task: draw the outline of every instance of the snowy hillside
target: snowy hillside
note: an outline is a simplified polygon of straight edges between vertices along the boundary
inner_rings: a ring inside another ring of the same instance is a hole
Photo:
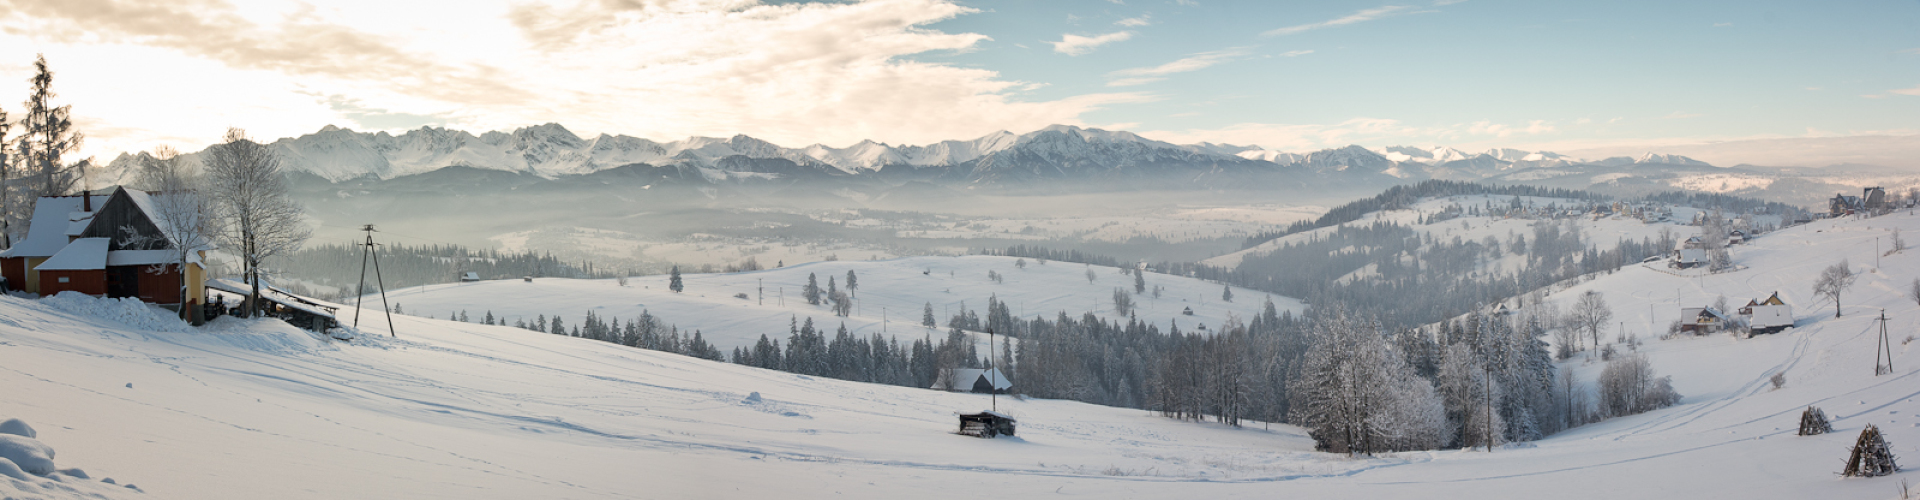
[[[644,310],[685,331],[698,330],[721,350],[750,345],[762,335],[784,340],[794,316],[832,330],[843,321],[852,334],[864,337],[882,331],[909,341],[930,334],[938,338],[951,316],[968,309],[984,316],[989,296],[1005,302],[1016,316],[1053,318],[1063,312],[1076,319],[1089,310],[1111,321],[1128,318],[1115,312],[1111,297],[1116,287],[1133,294],[1134,280],[1112,267],[989,256],[917,257],[878,261],[825,261],[743,273],[684,275],[685,291],[677,294],[667,289],[667,276],[634,277],[624,288],[614,280],[537,279],[530,283],[519,280],[486,281],[401,289],[387,295],[408,314],[444,319],[463,311],[476,323],[488,311],[508,324],[558,315],[574,326],[590,311],[602,318],[634,319]],[[1134,318],[1162,326],[1176,320],[1186,331],[1202,325],[1217,328],[1231,315],[1244,321],[1260,312],[1267,295],[1236,286],[1234,302],[1222,302],[1223,284],[1150,272],[1144,277],[1149,292],[1135,295]],[[835,317],[826,305],[808,305],[801,294],[810,274],[824,290],[830,278],[844,291],[848,271],[854,272],[858,286],[853,314],[845,318]],[[919,326],[929,302],[941,330],[930,331]],[[1299,314],[1304,306],[1291,298],[1273,297],[1277,307]],[[370,294],[367,299],[377,314],[379,296]],[[989,279],[989,271],[1004,277],[1000,283]],[[1153,287],[1163,288],[1160,298],[1152,297]],[[1095,278],[1090,284],[1086,271],[1093,270]]]
[[[1298,428],[1282,425],[1235,428],[1170,420],[1143,412],[1059,401],[1000,399],[1000,409],[1021,419],[1018,437],[988,440],[954,436],[953,412],[984,409],[986,397],[818,379],[521,330],[406,316],[397,317],[398,338],[373,327],[351,344],[326,340],[271,320],[222,321],[191,330],[141,307],[70,296],[41,300],[0,297],[0,412],[34,424],[39,440],[59,448],[58,465],[141,485],[140,492],[85,481],[63,490],[51,478],[0,479],[0,497],[318,498],[627,498],[636,496],[757,498],[974,498],[980,495],[1163,498],[1300,496],[1318,498],[1897,498],[1899,478],[1836,478],[1844,449],[1866,424],[1880,425],[1901,458],[1920,457],[1920,362],[1907,338],[1920,324],[1920,309],[1904,295],[1920,267],[1911,251],[1872,260],[1873,238],[1920,231],[1920,217],[1900,215],[1868,220],[1826,221],[1769,234],[1733,252],[1744,271],[1688,277],[1656,268],[1633,267],[1555,292],[1550,301],[1599,290],[1663,375],[1686,397],[1678,406],[1580,427],[1539,441],[1487,451],[1408,452],[1363,459],[1316,453]],[[1677,316],[1677,305],[1692,305],[1721,294],[1739,300],[1777,292],[1795,306],[1798,327],[1775,335],[1654,338],[1640,325],[1661,325]],[[1862,277],[1844,298],[1844,318],[1809,293],[1814,272],[1845,257]],[[1895,374],[1874,377],[1875,315],[1883,307],[1891,320]],[[1819,405],[1834,419],[1835,433],[1810,438],[1792,435],[1805,406]],[[897,286],[930,288],[872,271],[862,294]],[[689,277],[689,290],[735,288],[707,277]],[[723,309],[681,312],[662,307],[654,312],[676,318],[731,313]],[[1589,382],[1600,364],[1569,360]],[[1775,391],[1767,378],[1781,371],[1787,383]],[[543,300],[540,293],[501,294],[520,300]]]

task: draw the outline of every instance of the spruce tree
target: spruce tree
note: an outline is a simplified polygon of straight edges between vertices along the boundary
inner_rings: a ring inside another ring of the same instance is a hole
[[[846,286],[849,296],[857,296],[857,279],[854,271],[850,269],[847,273],[847,284]]]
[[[821,297],[821,292],[817,282],[817,276],[813,273],[809,273],[808,282],[803,288],[803,296],[809,305],[819,305]]]
[[[937,322],[932,311],[930,302],[926,302],[923,310],[922,327],[933,328],[937,327]]]
[[[1144,293],[1146,289],[1143,272],[1136,271],[1134,274],[1134,286],[1136,294]]]
[[[1223,285],[1223,291],[1222,300],[1225,302],[1232,302],[1233,294],[1231,289],[1231,285]]]
[[[676,264],[676,266],[671,267],[669,283],[669,289],[674,292],[678,293],[683,291],[683,283],[681,275]]]

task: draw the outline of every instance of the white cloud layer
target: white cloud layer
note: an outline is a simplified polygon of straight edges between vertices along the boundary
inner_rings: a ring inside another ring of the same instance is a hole
[[[1390,5],[1368,9],[1365,9],[1349,15],[1327,21],[1289,26],[1275,29],[1264,32],[1261,36],[1271,36],[1290,35],[1317,29],[1354,24],[1399,15],[1421,12],[1417,7],[1406,5]]]
[[[1559,131],[1551,121],[1533,120],[1520,124],[1513,124],[1482,121],[1433,126],[1412,126],[1395,119],[1361,117],[1329,124],[1242,123],[1219,128],[1203,129],[1144,131],[1140,135],[1175,143],[1191,143],[1204,141],[1245,145],[1257,145],[1267,149],[1286,151],[1307,151],[1351,145],[1444,144],[1466,147],[1479,145],[1506,144],[1514,138],[1540,136],[1550,137]]]
[[[974,12],[949,0],[872,0],[854,3],[765,3],[755,0],[587,0],[571,3],[435,0],[396,3],[370,0],[345,0],[317,6],[293,0],[235,5],[222,0],[0,0],[0,82],[24,82],[34,53],[44,52],[57,73],[55,85],[89,139],[86,154],[110,155],[168,143],[188,150],[212,142],[229,126],[242,126],[261,138],[310,133],[328,123],[364,129],[398,129],[430,124],[484,131],[557,121],[580,133],[622,133],[667,140],[693,135],[727,136],[741,132],[795,147],[817,142],[844,146],[865,138],[904,144],[973,137],[997,130],[1032,130],[1052,123],[1083,124],[1079,116],[1104,106],[1153,99],[1141,93],[1095,93],[1045,100],[1026,98],[1034,84],[1006,79],[990,70],[911,60],[915,55],[972,50],[987,36],[931,30],[925,25]]]
[[[1130,39],[1134,35],[1129,30],[1090,37],[1068,34],[1064,34],[1061,41],[1055,42],[1047,42],[1053,45],[1055,52],[1066,54],[1070,56],[1077,56],[1091,52],[1100,46]]]
[[[1163,80],[1165,76],[1177,73],[1196,71],[1242,57],[1250,53],[1244,47],[1225,50],[1199,53],[1174,61],[1157,66],[1125,69],[1111,72],[1107,75],[1110,79],[1107,85],[1115,87],[1139,85]]]

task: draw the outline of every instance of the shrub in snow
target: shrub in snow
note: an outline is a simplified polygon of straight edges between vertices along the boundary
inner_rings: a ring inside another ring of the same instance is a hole
[[[32,427],[22,420],[15,418],[11,418],[4,421],[0,421],[0,434],[7,434],[32,438],[37,438],[37,433]]]
[[[1862,432],[1851,452],[1842,475],[1848,477],[1874,477],[1888,475],[1898,471],[1898,466],[1887,442],[1874,425],[1869,424]]]
[[[0,434],[0,457],[9,461],[25,472],[36,475],[44,475],[54,472],[56,468],[53,461],[54,453],[53,449],[33,438],[8,434]]]
[[[1798,433],[1801,436],[1809,436],[1827,433],[1833,430],[1824,412],[1816,407],[1810,406],[1803,413]]]
[[[1670,377],[1657,377],[1649,361],[1644,355],[1636,353],[1617,356],[1607,364],[1597,380],[1600,398],[1600,410],[1607,416],[1621,416],[1635,414],[1676,404],[1682,398],[1672,389]]]

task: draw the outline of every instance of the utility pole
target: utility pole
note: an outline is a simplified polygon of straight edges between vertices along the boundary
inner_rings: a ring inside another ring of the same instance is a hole
[[[763,278],[757,278],[756,280],[758,284],[757,287],[757,293],[758,305],[764,306],[764,287]]]
[[[1892,358],[1890,350],[1890,342],[1886,325],[1887,319],[1882,308],[1880,317],[1878,319],[1880,323],[1880,334],[1876,348],[1876,376],[1893,374]],[[1882,360],[1883,356],[1885,360],[1883,364]]]
[[[387,302],[382,275],[379,269],[377,257],[377,249],[371,234],[376,231],[373,224],[365,224],[361,230],[367,233],[363,249],[363,265],[357,290],[355,317],[353,326],[357,329],[362,303],[364,299],[364,279],[368,260],[370,256],[376,276],[376,282],[379,287],[383,306],[389,326],[390,336],[397,337],[391,318],[391,307]]]

